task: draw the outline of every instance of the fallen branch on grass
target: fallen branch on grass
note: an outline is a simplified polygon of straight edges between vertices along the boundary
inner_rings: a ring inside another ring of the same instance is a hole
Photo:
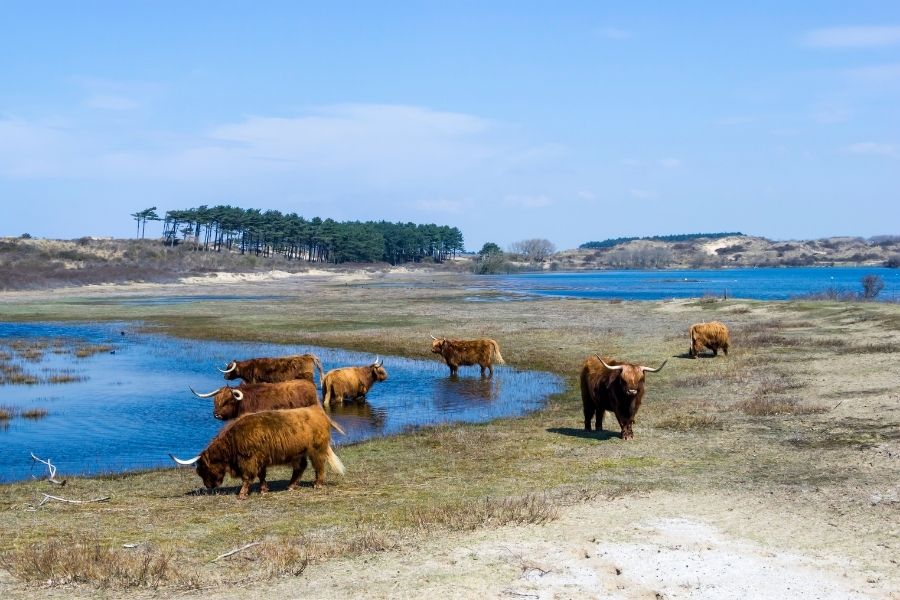
[[[222,554],[215,558],[212,562],[216,562],[221,559],[226,558],[244,550],[249,548],[260,544],[260,541],[255,541],[233,550],[227,552]]]
[[[55,477],[56,477],[57,467],[53,465],[50,461],[50,459],[44,460],[37,457],[32,453],[30,453],[33,460],[34,461],[40,462],[48,466],[49,474],[48,481],[63,486],[65,485],[67,480],[58,481]]]
[[[41,506],[44,504],[53,500],[66,503],[77,504],[81,504],[110,501],[110,497],[108,496],[85,500],[73,500],[47,494],[43,493],[44,498],[37,506]]]

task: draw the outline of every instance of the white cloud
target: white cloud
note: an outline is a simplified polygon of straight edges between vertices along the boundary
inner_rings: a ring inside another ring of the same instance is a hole
[[[576,197],[583,200],[592,200],[596,199],[596,195],[592,192],[588,190],[578,190],[576,193]]]
[[[878,85],[882,85],[900,82],[900,63],[873,65],[846,70],[844,73],[852,79],[859,83],[864,83]]]
[[[504,199],[504,201],[508,206],[531,209],[532,208],[539,208],[548,206],[552,203],[552,199],[544,195],[536,195],[532,196],[522,195],[507,195]]]
[[[900,149],[896,144],[881,143],[868,141],[851,144],[844,149],[850,153],[859,155],[880,156],[896,157],[900,156]]]
[[[803,36],[803,42],[808,46],[824,48],[864,48],[890,46],[900,43],[900,26],[847,26],[821,29],[810,31]]]

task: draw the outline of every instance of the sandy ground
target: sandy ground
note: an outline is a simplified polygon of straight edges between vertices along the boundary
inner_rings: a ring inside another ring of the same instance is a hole
[[[561,510],[560,518],[546,525],[500,528],[430,540],[413,549],[311,566],[298,578],[276,580],[266,585],[268,598],[420,598],[490,598],[741,599],[745,598],[806,599],[900,598],[896,579],[867,570],[866,566],[818,549],[806,530],[814,514],[799,514],[774,498],[742,497],[739,505],[732,498],[713,495],[699,496],[659,492],[641,497],[598,499]],[[217,592],[218,598],[254,598],[259,590],[252,588]]]

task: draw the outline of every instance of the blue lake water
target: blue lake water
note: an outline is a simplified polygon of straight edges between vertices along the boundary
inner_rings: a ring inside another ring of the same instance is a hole
[[[0,323],[0,350],[7,350],[2,343],[17,339],[62,338],[83,342],[113,344],[114,350],[82,359],[47,351],[38,361],[15,360],[27,371],[38,375],[69,370],[86,378],[69,384],[3,385],[1,406],[22,410],[44,408],[49,415],[33,422],[18,415],[0,427],[0,482],[46,475],[46,467],[31,460],[30,453],[53,462],[59,469],[59,477],[113,472],[172,465],[167,452],[189,458],[200,452],[223,425],[212,417],[212,399],[196,399],[187,387],[208,392],[228,383],[216,369],[233,359],[312,352],[321,357],[325,369],[372,363],[374,355],[318,347],[186,340],[142,332],[133,324]],[[373,385],[366,402],[350,402],[333,407],[331,414],[348,435],[333,434],[336,445],[399,433],[412,427],[450,422],[482,422],[502,417],[521,415],[542,407],[548,396],[563,389],[563,381],[553,374],[496,366],[493,379],[482,379],[478,367],[462,368],[458,378],[449,378],[449,369],[439,360],[417,360],[387,356],[383,360],[390,379]],[[430,342],[424,344],[423,351],[430,350]]]
[[[844,292],[861,292],[861,278],[867,275],[879,275],[886,285],[877,298],[895,301],[900,299],[900,270],[881,267],[798,267],[794,268],[765,268],[709,270],[599,271],[568,273],[540,273],[485,277],[484,285],[501,291],[532,295],[602,299],[641,300],[656,300],[698,297],[709,295],[762,300],[784,300],[834,289]]]

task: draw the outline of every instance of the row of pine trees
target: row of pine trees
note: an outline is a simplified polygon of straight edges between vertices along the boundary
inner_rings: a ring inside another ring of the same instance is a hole
[[[198,249],[213,251],[236,251],[264,256],[280,255],[290,259],[324,263],[363,262],[387,262],[395,264],[426,259],[441,262],[464,251],[462,233],[455,227],[426,224],[352,221],[342,222],[318,218],[307,219],[294,213],[284,214],[276,210],[245,209],[231,206],[203,207],[167,211],[163,220],[163,236],[167,244],[189,243]]]

